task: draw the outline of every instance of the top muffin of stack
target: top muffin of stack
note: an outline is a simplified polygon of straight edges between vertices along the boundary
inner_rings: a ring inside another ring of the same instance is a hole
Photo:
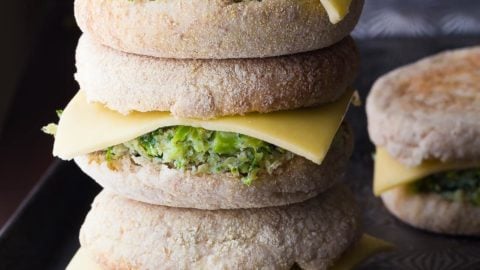
[[[153,0],[114,1],[108,0],[83,0],[75,2],[75,14],[80,28],[97,42],[120,51],[141,55],[165,58],[200,59],[263,58],[312,51],[331,46],[348,36],[355,26],[361,13],[364,0],[304,0],[300,1],[288,0],[267,1],[253,0],[181,0],[177,1]]]

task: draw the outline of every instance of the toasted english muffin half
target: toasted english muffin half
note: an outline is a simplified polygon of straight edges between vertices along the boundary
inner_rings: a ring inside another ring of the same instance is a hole
[[[133,1],[123,0],[75,0],[75,15],[80,28],[98,42],[118,50],[131,53],[166,58],[195,58],[212,59],[269,57],[311,51],[330,46],[348,36],[355,26],[361,13],[364,0],[353,0],[345,19],[336,24],[331,23],[325,9],[319,0],[272,0],[260,1],[214,0],[210,1],[198,0],[168,0],[160,1],[138,0]]]
[[[288,56],[259,59],[194,60],[163,59],[123,53],[98,44],[85,34],[79,41],[76,56],[77,73],[75,77],[88,100],[104,104],[109,108],[124,114],[134,111],[170,111],[174,116],[203,119],[257,112],[266,113],[276,111],[315,106],[337,100],[353,82],[358,72],[359,64],[359,56],[353,40],[349,37],[332,47],[312,52]]]
[[[392,71],[379,79],[375,83],[367,100],[368,129],[371,139],[377,147],[383,147],[387,149],[390,155],[399,161],[409,166],[416,166],[427,160],[451,161],[456,160],[480,160],[480,46],[462,49],[444,52]]]
[[[453,201],[448,200],[439,195],[431,193],[415,193],[408,189],[408,186],[401,186],[388,191],[382,194],[381,197],[386,207],[394,216],[412,226],[433,232],[456,235],[463,235],[480,236],[480,207],[465,202]]]
[[[259,175],[250,186],[243,183],[240,176],[236,176],[229,173],[207,174],[195,174],[188,170],[184,171],[175,169],[162,164],[156,164],[146,159],[127,156],[115,162],[114,167],[103,158],[94,153],[75,158],[75,162],[83,171],[106,189],[131,199],[147,203],[175,207],[206,209],[222,209],[255,208],[278,206],[305,201],[323,192],[339,181],[344,174],[353,146],[353,139],[349,128],[343,124],[322,164],[318,165],[300,156],[295,156],[270,174],[266,173]]]
[[[104,269],[285,269],[289,269],[296,263],[303,269],[327,269],[359,238],[360,228],[359,214],[352,194],[344,186],[336,186],[323,194],[305,202],[286,206],[256,209],[219,210],[209,211],[150,205],[127,199],[109,192],[104,191],[97,196],[81,229],[80,238],[82,249],[86,251],[98,265]]]

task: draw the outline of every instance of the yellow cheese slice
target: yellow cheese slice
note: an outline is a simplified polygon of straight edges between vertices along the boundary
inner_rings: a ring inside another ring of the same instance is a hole
[[[325,9],[329,17],[330,21],[332,24],[336,24],[343,20],[344,17],[348,14],[349,10],[352,0],[320,0],[321,3]]]
[[[76,253],[66,268],[66,270],[102,270],[102,268],[92,260],[87,251],[81,248],[76,252]]]
[[[374,237],[367,234],[364,234],[358,243],[347,251],[329,270],[347,270],[354,269],[354,267],[358,265],[366,259],[380,252],[389,250],[393,248],[393,245],[383,240]]]
[[[79,91],[62,113],[56,133],[53,154],[63,159],[71,159],[77,156],[101,150],[114,145],[121,144],[162,127],[182,125],[200,127],[210,130],[234,132],[250,136],[278,146],[314,162],[320,164],[324,158],[349,106],[353,91],[349,91],[338,101],[318,107],[276,112],[266,114],[254,113],[243,116],[229,116],[211,120],[189,119],[177,118],[166,112],[149,112],[145,113],[135,112],[128,115],[123,115],[108,109],[99,103],[88,103],[83,92]]]
[[[377,148],[375,157],[374,174],[374,194],[377,196],[388,190],[398,186],[407,184],[436,173],[452,170],[480,167],[480,161],[467,163],[465,162],[443,162],[436,160],[429,160],[424,162],[420,165],[415,167],[409,167],[401,163],[390,156],[386,149],[382,148]]]
[[[366,259],[371,256],[379,252],[387,250],[393,247],[392,245],[382,240],[373,237],[368,235],[363,235],[360,241],[351,249],[345,253],[342,257],[330,270],[348,270],[352,269]],[[101,270],[103,269],[99,266],[92,260],[87,251],[80,248],[74,256],[65,270]]]

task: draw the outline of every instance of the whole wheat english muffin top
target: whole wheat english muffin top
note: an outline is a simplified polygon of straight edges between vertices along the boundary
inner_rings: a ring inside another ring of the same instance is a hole
[[[268,0],[262,1],[206,0],[165,0],[161,1],[139,0],[132,1],[124,0],[75,0],[75,15],[80,28],[98,42],[118,50],[136,54],[167,58],[206,58],[211,59],[267,57],[290,54],[314,50],[330,46],[348,36],[355,26],[361,13],[364,0],[353,0],[349,12],[343,20],[336,24],[332,24],[326,11],[319,0]]]
[[[395,70],[382,77],[375,83],[367,100],[368,127],[372,141],[378,146],[385,147],[392,156],[405,164],[412,166],[420,164],[423,160],[438,159],[443,161],[452,160],[465,160],[480,159],[480,46],[445,52]]]

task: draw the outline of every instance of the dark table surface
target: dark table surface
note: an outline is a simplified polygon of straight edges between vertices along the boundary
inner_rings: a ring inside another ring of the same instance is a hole
[[[71,15],[71,4],[58,3],[50,8],[56,11],[49,16],[47,26],[41,33],[19,88],[0,142],[1,157],[0,168],[1,175],[0,188],[0,227],[53,161],[51,155],[52,139],[39,132],[41,126],[50,121],[56,121],[55,108],[62,108],[78,89],[73,79],[74,68],[73,59],[75,44],[79,34]],[[0,233],[0,269],[62,269],[78,245],[77,236],[79,227],[94,196],[100,188],[80,172],[74,164],[56,161],[14,217]],[[395,252],[382,254],[368,261],[361,269],[452,269],[480,269],[480,243],[479,239],[441,236],[416,230],[399,222],[386,212],[381,203],[371,192],[372,166],[371,154],[374,149],[368,138],[364,108],[351,108],[347,118],[353,127],[356,135],[356,147],[346,180],[355,192],[360,205],[364,210],[365,231],[373,235],[390,241],[399,247]],[[358,40],[362,57],[362,70],[356,84],[364,100],[374,80],[391,69],[443,50],[461,47],[480,43],[480,36],[451,36],[423,38],[393,38]]]

